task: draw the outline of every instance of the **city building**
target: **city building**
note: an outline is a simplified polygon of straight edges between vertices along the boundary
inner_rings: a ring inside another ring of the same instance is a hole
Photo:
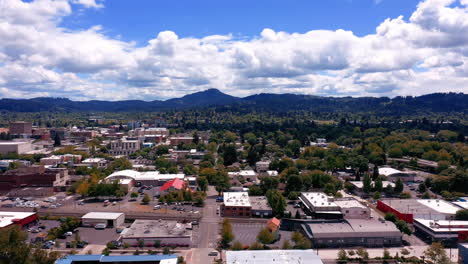
[[[4,142],[0,142],[0,154],[16,153],[17,154],[24,154],[33,150],[33,147],[31,142],[27,141],[2,141]]]
[[[311,240],[313,246],[321,248],[328,247],[334,248],[355,247],[385,247],[400,246],[402,243],[402,234],[392,222],[376,220],[350,219],[344,219],[340,220],[319,220],[309,221],[301,225],[303,234]]]
[[[396,181],[399,177],[402,181],[407,182],[414,182],[416,178],[416,173],[412,172],[405,172],[389,167],[380,167],[382,168],[378,168],[379,175],[383,175],[383,176],[387,177],[387,179],[391,181]]]
[[[420,200],[412,199],[382,199],[377,201],[377,209],[383,212],[388,213],[394,213],[399,219],[403,220],[408,223],[413,223],[414,219],[417,218],[431,220],[453,220],[456,213],[460,208],[457,207],[443,200],[433,199]]]
[[[5,171],[10,168],[10,164],[12,163],[16,163],[21,167],[26,167],[31,166],[31,161],[27,160],[0,160],[0,171]]]
[[[299,264],[323,264],[320,258],[315,252],[316,251],[310,249],[308,250],[253,250],[231,251],[225,251],[226,264],[286,264],[290,263]]]
[[[98,264],[102,263],[111,264],[119,264],[117,263],[128,264],[130,263],[135,264],[176,264],[178,263],[176,255],[111,255],[107,256],[103,255],[68,255],[64,257],[57,260],[54,264]]]
[[[51,155],[53,156],[45,157],[40,159],[40,163],[44,165],[54,166],[58,164],[62,163],[62,157],[57,155]]]
[[[177,136],[173,137],[170,137],[170,145],[173,146],[177,146],[181,144],[192,144],[193,142],[193,137],[191,136]]]
[[[160,220],[135,220],[130,227],[123,230],[121,234],[121,238],[122,242],[133,246],[137,246],[139,241],[143,241],[144,245],[154,246],[155,242],[159,241],[163,247],[165,245],[188,246],[187,247],[191,246],[192,238],[191,223],[180,223],[176,221]]]
[[[123,213],[111,212],[89,212],[81,217],[83,227],[84,226],[93,227],[97,224],[106,224],[108,228],[109,227],[118,227],[123,225],[125,220],[125,214]]]
[[[65,191],[70,179],[67,168],[50,168],[46,169],[43,165],[35,165],[28,167],[23,167],[13,170],[6,171],[4,174],[0,175],[0,190],[11,190],[15,188],[26,187],[53,187],[57,191]]]
[[[239,177],[243,178],[246,182],[256,182],[258,181],[257,174],[255,171],[251,170],[242,170],[238,172],[228,172],[228,175],[230,179],[233,179]]]
[[[178,178],[174,178],[173,180],[168,181],[161,186],[160,191],[161,192],[167,191],[168,192],[175,190],[182,190],[183,188],[188,186],[188,182],[187,184],[184,180]]]
[[[256,164],[256,171],[259,172],[264,172],[268,171],[270,163],[270,161],[258,161]]]
[[[251,212],[252,207],[250,201],[249,196],[247,192],[223,192],[223,203],[221,206],[221,215],[225,217],[252,217],[252,210]]]
[[[251,206],[251,213],[253,217],[271,217],[273,214],[272,209],[268,202],[267,198],[264,196],[250,196],[249,198]]]
[[[418,219],[417,217],[414,221],[414,226],[416,230],[416,234],[426,241],[431,242],[435,241],[443,243],[445,245],[454,245],[461,241],[467,241],[468,237],[468,221],[441,220],[434,220]]]
[[[83,159],[82,164],[85,164],[91,167],[104,168],[107,166],[107,160],[103,158],[88,158],[84,160]]]
[[[363,191],[364,185],[363,181],[350,181],[348,182],[354,186],[353,192],[358,195],[362,195],[365,194],[364,189]],[[395,183],[388,181],[382,181],[382,185],[384,189],[390,186],[393,188],[395,187]],[[371,184],[372,189],[375,185],[375,182],[372,181]]]
[[[111,182],[117,179],[133,179],[136,186],[144,185],[161,186],[165,183],[172,180],[177,179],[188,181],[190,187],[196,185],[196,177],[186,177],[185,174],[160,174],[159,171],[143,171],[141,172],[133,170],[124,170],[122,171],[117,171],[106,177],[105,180]]]
[[[334,203],[339,207],[344,218],[349,219],[369,219],[371,215],[371,211],[369,207],[365,206],[355,199],[353,198],[339,198],[334,200]]]
[[[459,255],[458,260],[458,264],[468,264],[468,243],[458,244],[458,251]]]
[[[335,218],[341,218],[342,214],[338,205],[333,201],[333,197],[328,196],[324,193],[320,192],[303,192],[298,199],[302,202],[304,211],[306,214],[314,216],[317,218],[322,218],[326,219]]]
[[[111,149],[109,150],[109,154],[115,156],[121,155],[125,155],[127,156],[132,154],[139,150],[140,150],[141,146],[140,141],[137,139],[122,138],[124,139],[120,139],[112,141],[111,142]]]
[[[9,132],[10,130],[10,134],[15,135],[32,135],[32,123],[30,122],[16,121],[18,122],[11,122]]]
[[[37,214],[38,213],[30,212],[12,212],[0,211],[0,229],[11,226],[16,225],[18,225],[22,227],[28,226],[29,224],[34,222],[38,220],[39,218]]]

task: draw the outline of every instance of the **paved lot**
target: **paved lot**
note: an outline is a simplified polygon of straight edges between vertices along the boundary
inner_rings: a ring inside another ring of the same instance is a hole
[[[232,223],[233,231],[235,236],[234,241],[238,241],[245,245],[249,245],[256,241],[256,238],[261,229],[265,227],[265,224],[259,223]],[[271,247],[281,247],[285,240],[290,240],[292,232],[286,231],[280,231],[280,239],[274,243],[269,245]]]

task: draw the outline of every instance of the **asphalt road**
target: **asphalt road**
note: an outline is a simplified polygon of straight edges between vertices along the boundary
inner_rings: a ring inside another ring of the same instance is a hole
[[[219,236],[219,231],[221,219],[220,215],[216,214],[216,210],[219,205],[215,200],[217,193],[212,185],[210,186],[207,194],[207,198],[205,201],[205,206],[203,209],[203,216],[200,221],[199,226],[200,224],[198,239],[198,248],[193,249],[187,261],[189,263],[212,263],[215,258],[216,257],[208,256],[208,253],[215,250]]]

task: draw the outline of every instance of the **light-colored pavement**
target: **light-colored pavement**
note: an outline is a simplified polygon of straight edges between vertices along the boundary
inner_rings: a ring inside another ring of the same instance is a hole
[[[106,245],[101,245],[91,244],[89,245],[88,245],[79,252],[79,254],[88,254],[86,253],[91,252],[93,254],[101,254],[102,252],[106,247]]]
[[[338,255],[339,249],[319,249],[318,254],[322,259],[329,260],[336,259]],[[413,256],[420,257],[424,255],[424,252],[428,246],[410,246],[405,248],[410,252],[409,256]],[[369,258],[382,257],[384,250],[381,248],[372,248],[370,249],[366,249],[369,254]],[[449,256],[451,252],[451,257],[452,261],[457,261],[458,257],[458,249],[446,249],[447,255]],[[393,257],[397,253],[402,257],[401,251],[404,247],[399,247],[397,248],[387,248],[387,249]],[[347,251],[352,249],[344,249]]]
[[[213,186],[209,186],[207,193],[207,198],[205,201],[205,205],[203,209],[203,216],[199,224],[200,225],[198,237],[198,248],[192,248],[191,253],[187,253],[187,258],[186,256],[187,263],[212,263],[216,258],[208,255],[209,252],[214,251],[217,246],[217,242],[219,238],[219,226],[221,218],[216,212],[218,205],[216,202],[215,197],[217,193]]]

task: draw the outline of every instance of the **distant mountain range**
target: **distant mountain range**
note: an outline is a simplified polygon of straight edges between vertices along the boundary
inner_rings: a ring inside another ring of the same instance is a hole
[[[393,114],[417,114],[423,112],[457,112],[468,113],[468,94],[458,93],[437,93],[414,97],[396,97],[392,99],[385,97],[323,97],[307,95],[285,94],[270,94],[264,93],[241,98],[228,95],[216,89],[211,89],[191,94],[185,96],[164,101],[157,100],[153,101],[132,100],[118,101],[101,101],[97,100],[85,101],[74,101],[64,98],[56,98],[46,97],[27,99],[0,99],[0,111],[23,112],[57,111],[80,112],[114,112],[161,111],[174,109],[178,110],[196,108],[214,107],[245,111],[266,111],[281,112],[291,110],[306,110],[316,112],[371,112]]]

